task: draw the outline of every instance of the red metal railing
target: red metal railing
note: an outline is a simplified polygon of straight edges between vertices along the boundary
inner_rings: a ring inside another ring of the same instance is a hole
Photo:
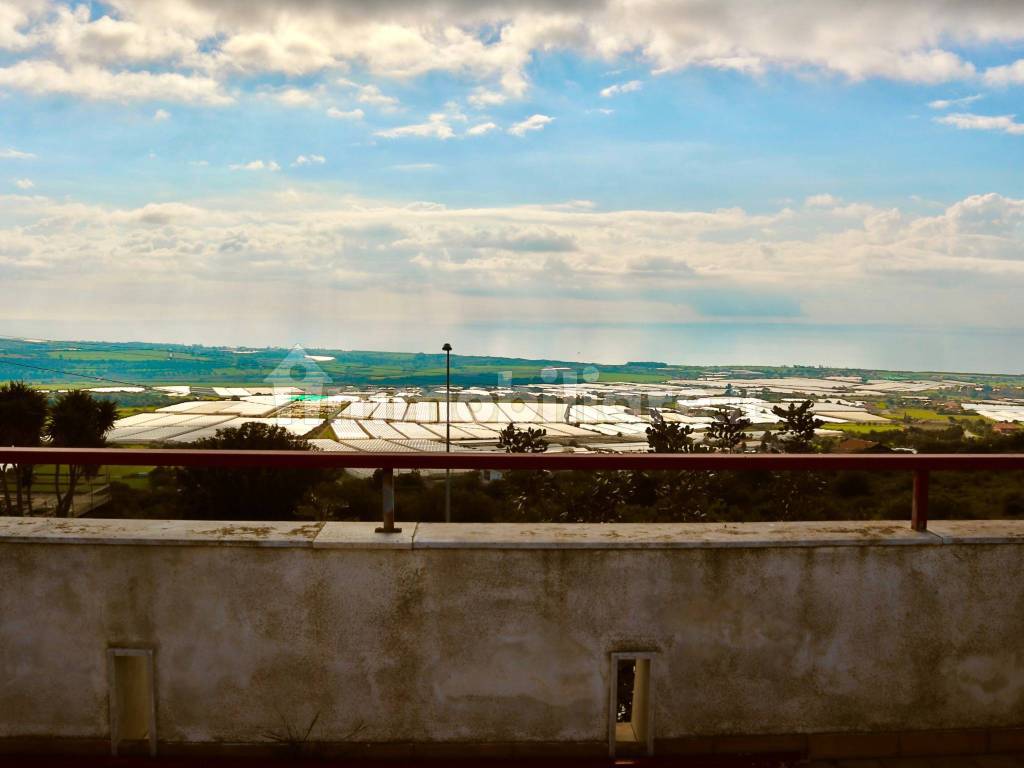
[[[997,471],[1024,470],[1024,454],[670,454],[514,454],[477,452],[437,453],[375,453],[169,449],[53,448],[0,448],[0,464],[52,464],[250,468],[370,468],[383,470],[383,525],[377,530],[383,533],[396,532],[394,524],[394,496],[393,471],[397,469],[540,470],[578,470],[601,471],[626,470],[813,471],[824,472],[855,470],[877,472],[904,472],[913,473],[912,529],[919,531],[927,530],[929,474],[933,471]]]

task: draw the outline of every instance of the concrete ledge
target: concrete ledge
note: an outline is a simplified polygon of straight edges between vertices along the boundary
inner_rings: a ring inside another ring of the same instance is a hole
[[[19,517],[0,517],[0,543],[40,543],[188,546],[309,547],[323,549],[653,549],[890,546],[961,544],[1024,544],[1024,520],[983,520],[933,521],[926,533],[911,531],[908,521],[858,521],[646,524],[642,523],[603,524],[429,523],[399,522],[400,534],[375,533],[375,522],[300,522],[70,519]]]
[[[360,522],[329,522],[324,524],[318,535],[314,538],[313,547],[319,549],[412,549],[414,537],[419,523],[396,523],[396,527],[401,528],[401,533],[375,533],[376,523]]]
[[[945,544],[969,543],[976,544],[1024,544],[1024,520],[937,520],[929,522],[929,530],[942,539]]]
[[[311,547],[323,524],[314,522],[248,522],[161,520],[126,520],[0,517],[0,543],[20,543],[185,546],[222,545],[260,547]]]
[[[908,521],[842,521],[838,522],[633,524],[596,524],[422,523],[417,530],[413,543],[413,549],[642,549],[804,547],[884,545],[935,545],[943,543],[939,537],[911,530]]]
[[[401,534],[376,534],[374,522],[265,522],[72,519],[0,517],[0,543],[40,543],[188,546],[312,547],[318,549],[649,549],[824,547],[1024,543],[1024,521],[1008,520],[935,521],[925,533],[912,531],[908,521],[823,521],[819,522],[623,524],[399,523]]]

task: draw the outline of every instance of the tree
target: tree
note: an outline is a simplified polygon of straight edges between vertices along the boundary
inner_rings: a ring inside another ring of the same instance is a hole
[[[658,514],[675,521],[693,522],[703,520],[710,501],[713,497],[712,487],[716,479],[714,473],[684,470],[671,472],[638,473],[632,477],[633,487],[649,482],[654,484],[654,504]],[[650,451],[656,453],[693,453],[707,451],[706,446],[694,442],[692,426],[678,423],[667,423],[659,412],[652,410],[652,424],[646,431]]]
[[[646,429],[647,439],[650,452],[659,453],[686,453],[697,452],[699,448],[692,436],[694,427],[684,424],[666,422],[662,415],[656,410],[651,410],[651,426]]]
[[[106,445],[105,434],[112,428],[117,416],[117,404],[111,400],[98,400],[85,390],[72,390],[58,396],[52,407],[47,432],[54,447],[96,448]],[[95,475],[98,470],[96,466],[68,465],[68,486],[61,492],[61,468],[58,464],[55,468],[55,491],[57,498],[56,513],[58,517],[67,517],[70,513],[77,483],[82,477]]]
[[[549,443],[544,438],[547,433],[545,429],[526,428],[525,430],[517,428],[513,422],[500,431],[498,445],[508,453],[541,453],[546,451]]]
[[[772,474],[771,487],[777,506],[779,519],[785,520],[808,517],[821,503],[822,496],[827,486],[827,480],[818,472],[781,472]],[[815,430],[825,424],[822,420],[815,417],[812,410],[813,404],[809,399],[797,405],[791,402],[786,409],[775,405],[771,411],[782,420],[782,425],[770,443],[763,443],[763,449],[771,452],[798,453],[814,452],[813,441]]]
[[[815,430],[823,426],[824,421],[815,417],[812,409],[813,405],[812,401],[806,400],[798,406],[791,402],[786,410],[779,406],[774,406],[771,411],[782,420],[782,426],[774,442],[784,453],[805,453],[813,451],[813,441]]]
[[[742,452],[746,446],[746,442],[751,436],[744,431],[753,423],[743,416],[739,409],[720,408],[717,412],[712,423],[707,430],[705,443],[716,450],[724,452]]]
[[[48,403],[46,394],[21,382],[12,381],[0,386],[0,446],[38,447],[41,443],[44,432],[48,410]],[[15,483],[15,497],[13,502],[7,480],[7,472],[0,471],[5,507],[8,514],[32,514],[32,501],[33,465],[14,465],[12,471]]]
[[[292,518],[296,510],[315,486],[329,476],[328,471],[317,469],[274,469],[270,468],[230,469],[203,467],[188,467],[177,470],[183,517],[187,519],[230,520],[279,520]],[[192,446],[198,449],[243,450],[313,450],[307,440],[290,434],[284,427],[256,422],[246,422],[239,427],[216,430],[215,436],[198,440]]]
[[[511,498],[512,507],[518,520],[544,519],[541,510],[549,506],[555,493],[555,482],[550,472],[542,470],[535,472],[511,472],[508,479],[513,490]],[[508,453],[544,453],[547,449],[546,430],[535,428],[518,429],[514,423],[510,423],[500,431],[498,445]]]
[[[762,434],[760,441],[759,451],[766,453],[776,453],[780,452],[779,444],[777,435],[769,430],[766,429]]]

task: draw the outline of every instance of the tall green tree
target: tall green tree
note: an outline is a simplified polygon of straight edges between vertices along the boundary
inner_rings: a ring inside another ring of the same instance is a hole
[[[772,474],[772,494],[777,505],[777,515],[782,521],[810,517],[820,508],[828,482],[824,476],[815,472],[778,472]],[[799,404],[790,403],[787,408],[775,405],[771,411],[782,420],[781,426],[770,443],[764,443],[765,449],[772,452],[797,453],[814,452],[813,440],[817,429],[825,423],[813,415],[813,401],[806,400]]]
[[[0,446],[37,447],[42,443],[48,411],[48,402],[46,394],[20,381],[12,381],[0,386]],[[33,502],[32,493],[34,465],[12,465],[10,473],[14,478],[15,494],[13,500],[8,483],[8,472],[0,470],[6,514],[31,514]]]
[[[680,471],[656,472],[634,476],[633,481],[634,488],[647,484],[654,484],[654,505],[659,515],[675,521],[688,522],[704,520],[709,504],[713,503],[716,475],[712,472],[684,470]],[[693,426],[667,422],[659,412],[653,409],[651,425],[646,431],[650,451],[656,453],[692,453],[708,451],[707,446],[696,443],[693,437]]]
[[[545,438],[547,433],[545,429],[533,428],[520,429],[512,422],[499,432],[498,446],[508,453],[541,453],[546,451],[548,447],[548,442]]]
[[[308,496],[313,488],[330,476],[329,471],[317,469],[275,469],[271,468],[231,469],[204,467],[188,467],[177,470],[182,517],[188,519],[229,520],[285,520],[293,518],[298,507]],[[219,429],[213,437],[195,441],[192,446],[197,449],[271,450],[304,451],[313,450],[305,439],[293,435],[282,427],[256,422],[247,422],[236,428]]]
[[[799,406],[791,402],[786,409],[779,406],[774,406],[771,411],[782,420],[782,425],[773,443],[786,453],[805,453],[813,451],[813,441],[816,430],[824,425],[824,421],[815,417],[813,411],[813,401],[805,400]]]
[[[712,423],[708,428],[706,434],[705,444],[717,451],[726,452],[741,452],[745,450],[746,442],[752,436],[744,431],[751,426],[752,422],[743,416],[739,409],[719,408]]]
[[[54,447],[83,448],[98,448],[106,445],[105,435],[113,426],[117,418],[117,404],[111,400],[98,400],[85,390],[72,390],[58,396],[51,409],[47,432]],[[61,489],[61,468],[58,464],[55,468],[55,491],[57,499],[57,517],[69,517],[77,484],[84,477],[90,477],[96,474],[98,467],[91,465],[69,465],[67,485]]]
[[[556,485],[552,473],[545,470],[509,473],[508,481],[513,491],[511,495],[511,504],[517,519],[522,521],[535,520],[543,516],[542,510],[553,504],[556,496]],[[547,451],[549,443],[545,438],[546,430],[535,428],[518,429],[514,423],[509,423],[499,434],[498,446],[508,453],[542,453]]]
[[[659,453],[687,453],[696,452],[701,449],[692,436],[694,430],[692,426],[684,424],[667,422],[657,410],[651,410],[651,426],[646,429],[647,440],[650,452]]]

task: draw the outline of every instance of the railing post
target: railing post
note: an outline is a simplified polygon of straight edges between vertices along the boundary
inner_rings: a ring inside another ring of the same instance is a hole
[[[925,469],[918,469],[914,472],[911,527],[915,531],[926,531],[928,522],[929,471]]]
[[[394,483],[394,470],[390,467],[381,469],[382,491],[382,525],[376,528],[374,532],[381,533],[399,533],[403,529],[395,527],[395,506]]]

